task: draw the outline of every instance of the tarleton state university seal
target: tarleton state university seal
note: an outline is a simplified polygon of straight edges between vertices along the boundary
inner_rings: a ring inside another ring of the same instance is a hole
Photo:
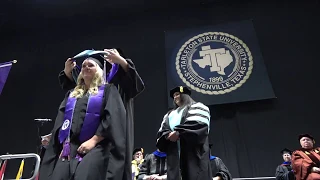
[[[245,83],[248,78],[249,78],[253,68],[253,58],[249,49],[243,41],[232,35],[221,32],[206,32],[193,37],[186,42],[184,44],[180,49],[177,54],[175,63],[177,72],[182,81],[189,87],[194,90],[203,94],[216,95],[228,93],[235,90]]]

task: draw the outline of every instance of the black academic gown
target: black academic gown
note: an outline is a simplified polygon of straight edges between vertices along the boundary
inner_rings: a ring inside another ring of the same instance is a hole
[[[211,162],[212,176],[213,177],[219,176],[224,180],[232,180],[232,177],[228,169],[223,162],[219,157],[211,156],[210,158]]]
[[[145,176],[154,175],[152,174],[157,174],[160,176],[161,176],[165,175],[167,171],[167,167],[166,156],[162,157],[158,156],[156,153],[152,153],[145,157],[145,158],[141,166],[137,179],[139,180],[143,180]]]
[[[184,180],[211,180],[212,176],[210,162],[210,152],[208,140],[208,128],[209,128],[208,124],[196,121],[188,120],[186,119],[191,116],[190,110],[198,110],[189,105],[184,110],[182,114],[181,123],[173,129],[179,133],[180,141],[180,156],[179,158],[178,143],[176,142],[172,142],[167,139],[168,136],[171,131],[169,123],[169,112],[164,117],[161,127],[158,132],[157,137],[158,139],[157,144],[157,148],[161,151],[167,153],[167,180],[180,180],[181,178]]]
[[[277,167],[275,175],[276,179],[277,180],[294,180],[295,178],[294,174],[292,170],[291,163],[285,162]]]
[[[90,179],[95,180],[106,180],[107,172],[109,168],[109,159],[112,159],[113,165],[117,167],[119,174],[123,174],[125,165],[126,149],[126,112],[122,102],[122,100],[115,86],[111,84],[107,84],[104,93],[102,108],[100,115],[101,122],[95,133],[97,135],[105,138],[99,143],[83,157],[81,162],[74,158],[77,154],[77,150],[81,143],[79,140],[79,136],[86,112],[88,100],[88,96],[83,96],[82,98],[78,98],[73,113],[70,140],[70,154],[71,160],[61,161],[63,160],[58,158],[62,150],[62,146],[59,142],[58,135],[64,120],[65,108],[68,96],[70,92],[67,93],[65,99],[61,104],[56,118],[54,127],[52,131],[52,136],[41,164],[39,180],[86,180]],[[111,149],[118,149],[117,154],[115,154],[111,157],[110,153]]]
[[[134,63],[130,59],[126,59],[129,67],[126,73],[120,66],[117,73],[114,77],[111,82],[117,87],[123,101],[123,103],[127,112],[126,116],[127,120],[126,139],[127,139],[126,144],[126,155],[125,159],[126,161],[125,170],[123,175],[117,173],[117,166],[111,165],[108,167],[112,166],[107,170],[109,171],[108,176],[108,180],[127,180],[131,179],[132,175],[131,163],[132,159],[132,155],[134,147],[134,126],[133,122],[134,118],[134,98],[143,91],[145,87],[143,82],[135,67]],[[65,90],[69,90],[75,87],[75,82],[70,80],[65,74],[62,70],[59,75],[59,80],[61,87]],[[111,149],[111,155],[117,154],[118,149]],[[112,165],[112,160],[110,162]]]

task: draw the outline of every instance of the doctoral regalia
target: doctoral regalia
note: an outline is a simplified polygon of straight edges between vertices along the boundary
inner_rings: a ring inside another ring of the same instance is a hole
[[[308,150],[304,149],[300,149],[293,152],[292,157],[292,166],[295,176],[296,180],[311,180],[320,179],[320,175],[319,173],[311,172],[311,168],[314,167],[320,167],[320,148],[315,148]]]
[[[292,170],[291,163],[292,162],[283,162],[282,164],[277,167],[275,175],[276,179],[277,180],[294,180],[294,174]]]
[[[180,107],[166,114],[163,119],[161,126],[157,134],[158,141],[157,142],[157,146],[159,150],[167,154],[167,180],[180,180],[181,178],[184,180],[208,180],[212,179],[212,176],[210,162],[210,152],[208,138],[210,123],[210,113],[209,108],[202,103],[198,102],[199,103],[193,103],[184,107]],[[176,142],[172,142],[167,139],[168,135],[174,131],[178,132],[179,136],[179,140]],[[173,128],[174,123],[178,123]]]
[[[166,153],[160,152],[157,150],[145,157],[144,161],[141,166],[137,180],[143,180],[145,176],[149,176],[154,174],[158,174],[160,176],[166,175],[167,171],[167,164],[166,157]]]

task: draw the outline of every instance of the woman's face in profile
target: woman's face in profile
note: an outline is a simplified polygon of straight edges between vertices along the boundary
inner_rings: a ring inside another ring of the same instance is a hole
[[[181,98],[179,97],[181,97],[179,92],[175,92],[173,95],[174,103],[178,105],[179,106],[181,106]]]

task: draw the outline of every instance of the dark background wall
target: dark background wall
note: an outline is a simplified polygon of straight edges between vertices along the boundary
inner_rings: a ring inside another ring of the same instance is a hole
[[[284,146],[293,149],[300,147],[297,138],[298,133],[310,132],[319,140],[318,119],[319,81],[316,74],[318,70],[320,3],[316,0],[295,2],[247,1],[155,1],[151,2],[135,1],[126,2],[122,0],[111,2],[98,1],[89,3],[85,0],[75,3],[59,1],[49,2],[31,0],[16,4],[12,1],[3,1],[0,5],[0,62],[17,59],[18,63],[14,64],[0,98],[1,123],[0,128],[0,154],[35,152],[38,142],[36,124],[34,118],[54,118],[64,93],[59,87],[57,75],[63,69],[65,60],[83,50],[89,48],[102,49],[106,47],[121,47],[134,62],[147,88],[135,101],[135,145],[144,147],[147,153],[151,153],[155,148],[155,136],[167,108],[165,57],[164,44],[164,31],[252,19],[255,27],[264,59],[277,99],[251,102],[221,105],[211,107],[212,116],[210,137],[214,145],[212,153],[223,159],[234,177],[274,176],[275,167],[283,161],[279,152]],[[18,168],[17,163],[9,163],[8,176],[15,177]],[[47,124],[43,130],[43,134],[49,132],[52,124]],[[31,171],[31,165],[27,164],[25,176]]]

